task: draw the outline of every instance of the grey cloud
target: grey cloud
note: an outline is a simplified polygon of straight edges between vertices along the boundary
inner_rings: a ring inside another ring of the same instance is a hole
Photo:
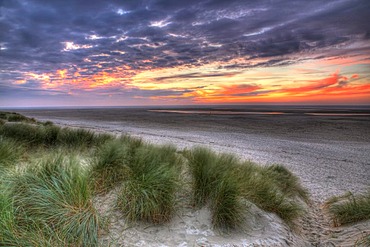
[[[177,79],[182,78],[180,79],[195,78],[202,78],[213,77],[232,76],[239,74],[241,72],[228,72],[224,73],[214,73],[210,74],[196,73],[191,73],[176,75],[172,76],[158,77],[154,79],[158,81],[164,80],[171,79]]]
[[[269,93],[274,92],[274,90],[258,90],[260,91],[256,91],[244,93],[231,94],[231,96],[254,96],[263,95]]]
[[[343,1],[290,1],[286,0],[274,1],[248,1],[236,0],[230,1],[212,0],[194,1],[151,0],[143,1],[134,0],[122,1],[115,0],[101,1],[77,1],[19,0],[19,1],[1,1],[0,42],[6,49],[0,51],[0,68],[7,75],[2,75],[9,84],[13,74],[8,71],[18,68],[24,71],[33,71],[38,73],[49,72],[73,66],[90,69],[88,74],[110,69],[124,64],[138,70],[158,68],[169,68],[181,65],[196,66],[214,62],[227,62],[235,58],[246,58],[252,60],[256,58],[267,58],[267,62],[257,64],[250,62],[226,66],[225,69],[242,69],[254,67],[277,66],[294,63],[300,61],[290,59],[289,55],[295,55],[356,41],[369,39],[368,11],[370,2],[365,0]],[[92,45],[90,49],[79,49],[63,52],[63,44],[66,40],[81,45]],[[369,53],[369,47],[362,46],[345,51],[353,54]],[[326,49],[324,57],[338,56],[341,51]],[[102,53],[110,55],[109,57],[93,57],[92,62],[86,62],[85,58]],[[150,24],[163,20],[170,22],[167,26],[150,26]],[[87,39],[91,34],[103,37],[100,39]],[[95,66],[104,61],[101,69]],[[127,37],[118,42],[118,37]],[[118,50],[126,54],[113,52]],[[150,59],[151,63],[143,62]],[[120,8],[122,14],[117,13]]]

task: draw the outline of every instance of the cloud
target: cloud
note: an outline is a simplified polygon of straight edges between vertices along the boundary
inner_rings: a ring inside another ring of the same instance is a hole
[[[53,75],[50,83],[54,85],[63,83],[54,74],[58,71],[67,70],[64,87],[81,88],[86,85],[103,86],[112,83],[115,87],[118,81],[129,82],[132,77],[145,71],[183,67],[202,67],[215,64],[224,70],[220,73],[210,69],[204,73],[182,72],[168,76],[157,75],[156,81],[160,82],[169,79],[190,79],[233,76],[246,70],[254,68],[279,67],[297,64],[310,59],[331,59],[341,56],[352,57],[370,53],[370,47],[368,43],[370,28],[366,21],[370,2],[365,0],[343,1],[332,0],[323,2],[318,0],[294,2],[286,0],[273,1],[213,0],[193,0],[183,1],[161,0],[143,0],[129,1],[109,0],[105,1],[93,0],[88,2],[69,0],[16,0],[1,2],[0,35],[0,80],[10,88],[16,80],[26,80],[28,73]],[[315,85],[308,87],[303,86],[294,90],[310,90]],[[341,81],[340,86],[346,86],[345,80]],[[73,84],[73,80],[82,82]],[[108,76],[105,81],[101,76]],[[46,85],[42,83],[33,87]]]
[[[195,73],[180,74],[172,76],[168,76],[156,77],[155,80],[158,81],[166,80],[171,79],[183,79],[200,78],[219,77],[231,77],[241,73],[239,72],[233,72],[215,73],[205,73],[193,72]]]
[[[255,92],[256,90],[261,89],[261,87],[257,85],[249,84],[237,84],[239,85],[235,85],[225,86],[215,94],[218,95],[224,95],[225,97],[232,96],[236,96],[247,95],[251,93],[251,92]]]

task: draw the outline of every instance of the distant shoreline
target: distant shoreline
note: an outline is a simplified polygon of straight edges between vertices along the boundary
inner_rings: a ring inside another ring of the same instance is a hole
[[[357,110],[365,110],[370,112],[370,104],[365,104],[357,105],[353,104],[347,105],[346,104],[342,105],[341,104],[335,105],[315,105],[307,104],[309,105],[291,104],[258,104],[248,105],[242,104],[238,105],[234,104],[220,104],[218,105],[166,105],[132,106],[32,106],[22,107],[24,106],[14,107],[0,106],[0,110],[42,110],[53,109],[57,110],[70,109],[80,110],[87,109],[218,109],[222,108],[231,109],[249,109],[253,108],[262,109],[280,109],[303,110],[308,110],[313,108],[327,110]]]

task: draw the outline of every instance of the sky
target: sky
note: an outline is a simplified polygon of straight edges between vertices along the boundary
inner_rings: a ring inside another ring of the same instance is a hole
[[[370,104],[370,0],[315,0],[305,1],[283,0],[185,0],[84,0],[0,0],[0,107],[77,106],[105,106],[247,104]]]

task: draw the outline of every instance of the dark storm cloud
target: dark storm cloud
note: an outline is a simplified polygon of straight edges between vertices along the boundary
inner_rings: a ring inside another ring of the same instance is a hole
[[[229,65],[225,68],[238,68],[284,65],[298,61],[289,59],[289,56],[357,41],[368,40],[370,31],[369,16],[370,2],[366,0],[342,1],[296,1],[284,0],[280,1],[208,0],[197,0],[177,1],[169,0],[87,1],[63,0],[57,1],[39,0],[0,1],[0,68],[1,72],[0,79],[4,82],[10,83],[20,77],[23,71],[32,71],[36,73],[52,72],[58,69],[78,67],[88,69],[87,74],[102,71],[109,71],[113,68],[125,64],[136,70],[142,70],[158,68],[169,68],[181,65],[194,66],[206,64],[217,61],[226,62],[236,58],[244,58],[249,61],[258,58],[267,58],[266,62]],[[353,47],[353,53],[369,52],[369,47]],[[73,42],[69,50],[65,42]],[[109,56],[98,56],[103,53]],[[337,55],[329,53],[325,56]],[[16,68],[18,73],[12,73]]]

